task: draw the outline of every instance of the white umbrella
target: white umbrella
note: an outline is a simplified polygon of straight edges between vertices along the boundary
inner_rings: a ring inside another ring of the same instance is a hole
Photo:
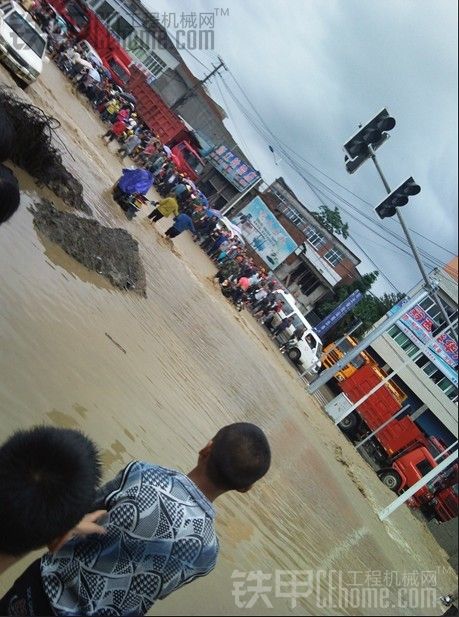
[[[163,144],[163,149],[164,151],[167,155],[169,158],[172,154],[172,152],[171,150],[168,146],[164,145]]]
[[[80,59],[79,59],[77,63],[89,69],[91,69],[93,68],[91,63],[87,61],[82,58]]]
[[[88,52],[87,55],[88,60],[99,66],[103,66],[103,62],[101,58],[96,54],[92,52]]]

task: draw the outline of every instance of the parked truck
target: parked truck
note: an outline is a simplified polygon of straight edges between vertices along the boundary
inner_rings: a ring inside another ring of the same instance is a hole
[[[148,77],[137,65],[131,65],[131,76],[126,89],[136,98],[138,111],[142,119],[153,132],[158,135],[162,142],[170,147],[172,152],[172,158],[178,170],[193,181],[197,181],[203,170],[205,163],[198,152],[199,145],[191,132],[177,115],[167,106],[158,93],[154,91],[148,81]]]
[[[347,335],[334,342],[327,345],[324,349],[321,361],[324,368],[329,368],[335,364],[357,345],[357,340],[351,336]],[[376,373],[383,379],[387,376],[386,371],[378,365],[368,352],[362,351],[359,355],[337,372],[333,378],[339,383],[352,376],[357,370],[366,365],[371,366]],[[405,401],[407,397],[406,393],[391,379],[388,383],[388,387],[401,404]]]
[[[378,431],[366,444],[365,449],[379,468],[378,475],[384,484],[399,494],[413,485],[430,471],[438,465],[436,458],[444,449],[444,445],[437,438],[428,438],[408,415],[391,420],[383,429],[379,428],[402,409],[402,403],[386,383],[363,402],[339,424],[340,428],[350,436],[359,438],[374,431]],[[458,516],[457,496],[452,501],[450,492],[439,493],[429,485],[417,491],[409,505],[420,508],[426,513],[433,512],[443,521]],[[381,382],[381,375],[370,365],[364,365],[339,384],[351,403],[355,403]]]
[[[79,41],[87,41],[96,51],[115,83],[125,89],[131,76],[130,66],[132,62],[132,58],[94,12],[82,0],[47,0],[50,5],[63,17]]]

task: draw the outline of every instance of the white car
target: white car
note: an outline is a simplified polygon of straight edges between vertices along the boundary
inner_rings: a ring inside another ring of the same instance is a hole
[[[0,59],[19,79],[24,85],[28,85],[37,79],[42,72],[47,43],[47,35],[40,30],[29,14],[14,1],[0,3]]]

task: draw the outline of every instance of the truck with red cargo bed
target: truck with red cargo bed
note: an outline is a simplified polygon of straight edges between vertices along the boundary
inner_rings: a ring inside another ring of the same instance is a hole
[[[46,0],[50,5],[62,16],[80,41],[85,40],[95,49],[102,60],[105,67],[110,73],[115,83],[125,89],[131,76],[130,67],[132,61],[131,57],[122,46],[117,39],[102,22],[96,14],[83,2],[79,0]]]
[[[388,386],[384,385],[364,401],[339,424],[340,428],[352,437],[361,437],[372,432],[377,431],[367,443],[365,449],[379,468],[378,474],[383,483],[399,494],[413,485],[437,465],[436,457],[444,450],[444,446],[439,439],[427,437],[409,416],[399,417],[393,419],[380,429],[380,427],[401,410],[402,404],[400,400]],[[433,513],[441,520],[448,520],[457,516],[458,512],[457,499],[452,493],[452,489],[439,493],[433,493],[436,487],[432,484],[419,489],[409,503],[413,507],[419,507],[426,513]],[[356,403],[381,382],[381,376],[369,364],[354,372],[351,376],[340,383],[341,389],[352,403]]]

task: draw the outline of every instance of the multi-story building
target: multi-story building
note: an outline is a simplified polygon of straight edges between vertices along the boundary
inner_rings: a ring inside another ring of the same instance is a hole
[[[169,69],[174,69],[179,63],[181,58],[168,36],[165,30],[139,0],[86,0],[87,4],[91,7],[101,20],[119,40],[122,46],[132,55],[133,59],[145,67],[150,73],[153,81],[158,78]]]
[[[325,229],[302,203],[282,178],[278,178],[268,187],[263,195],[264,200],[268,199],[271,209],[276,210],[278,219],[288,232],[295,240],[299,247],[276,271],[276,276],[289,288],[306,312],[311,311],[316,303],[331,295],[337,286],[354,282],[360,275],[357,268],[361,261],[337,236]]]
[[[415,403],[410,405],[413,419],[429,434],[444,434],[448,443],[458,439],[458,409],[457,344],[445,329],[447,326],[440,310],[434,299],[430,295],[372,344],[372,348],[387,366],[397,371],[398,378]],[[443,269],[434,271],[432,278],[438,282],[437,292],[452,324],[457,338],[458,292],[457,258]],[[412,297],[422,289],[422,284],[418,284],[408,295]]]

